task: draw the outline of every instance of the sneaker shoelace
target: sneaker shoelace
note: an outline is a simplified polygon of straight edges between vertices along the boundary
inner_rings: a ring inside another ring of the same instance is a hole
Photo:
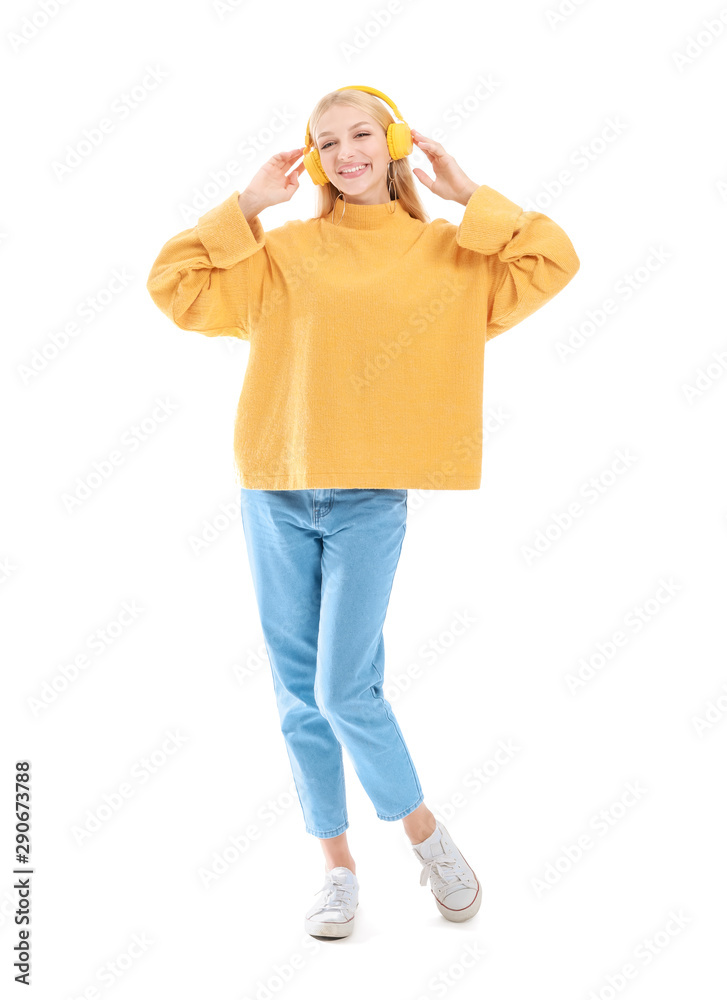
[[[338,907],[345,908],[350,906],[354,886],[344,883],[345,876],[341,875],[335,875],[330,877],[324,886],[319,892],[324,893],[321,904],[315,912],[320,912],[324,910]]]
[[[442,896],[445,897],[455,890],[464,887],[471,887],[471,881],[460,862],[448,851],[424,861],[420,878],[420,885],[425,885],[431,875],[433,882],[437,880],[440,884],[436,886],[437,890],[443,889]]]

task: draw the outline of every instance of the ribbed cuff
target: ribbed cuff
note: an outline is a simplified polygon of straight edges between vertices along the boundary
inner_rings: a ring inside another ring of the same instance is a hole
[[[235,190],[227,199],[204,214],[199,219],[196,226],[199,237],[208,252],[210,260],[215,267],[228,268],[260,249],[265,244],[265,235],[262,225],[256,216],[249,224],[239,205],[238,200],[240,192]]]

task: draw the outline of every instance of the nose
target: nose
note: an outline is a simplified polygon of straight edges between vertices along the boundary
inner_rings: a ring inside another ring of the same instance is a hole
[[[356,149],[352,147],[350,153],[342,142],[339,146],[338,159],[340,164],[342,165],[351,161],[356,162],[356,158],[358,154]]]

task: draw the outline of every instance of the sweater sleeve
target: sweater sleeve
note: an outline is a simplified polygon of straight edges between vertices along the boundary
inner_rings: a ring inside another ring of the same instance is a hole
[[[486,341],[509,329],[534,312],[561,290],[579,270],[580,263],[570,239],[560,227],[546,215],[535,211],[524,211],[520,206],[485,184],[475,190],[468,201],[455,237],[460,246],[484,255],[488,284]]]
[[[151,269],[147,282],[147,288],[155,304],[181,329],[200,332],[208,336],[226,335],[250,340],[249,311],[250,257],[265,246],[265,233],[257,216],[249,224],[238,203],[239,192],[236,191],[220,204],[202,215],[195,226],[179,233],[164,244]]]

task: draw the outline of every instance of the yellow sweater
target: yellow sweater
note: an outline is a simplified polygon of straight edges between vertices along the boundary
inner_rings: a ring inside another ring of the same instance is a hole
[[[292,221],[266,232],[257,216],[249,225],[239,206],[237,191],[163,246],[150,272],[147,287],[154,302],[181,329],[248,339],[250,347],[234,428],[234,475],[239,487],[270,490],[327,488],[476,489],[481,486],[484,342],[519,323],[563,289],[581,265],[567,234],[545,214],[527,211],[484,184],[470,196],[459,227],[440,217],[426,224],[409,216],[398,202],[364,205],[338,202],[334,217]]]

